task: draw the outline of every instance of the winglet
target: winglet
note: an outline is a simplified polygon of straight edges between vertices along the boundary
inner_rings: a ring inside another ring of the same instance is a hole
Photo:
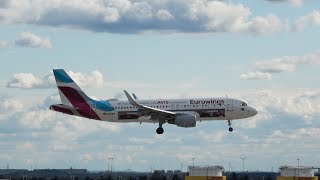
[[[136,102],[129,94],[125,89],[124,92],[130,104],[137,107],[138,107],[142,106]]]
[[[132,94],[133,97],[136,101],[138,98],[133,92]]]

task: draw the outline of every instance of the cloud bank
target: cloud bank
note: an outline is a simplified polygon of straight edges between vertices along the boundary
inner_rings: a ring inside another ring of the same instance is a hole
[[[320,131],[318,120],[320,116],[318,111],[320,102],[320,91],[316,89],[287,91],[283,93],[273,90],[261,90],[252,92],[246,91],[242,95],[248,102],[259,110],[259,114],[253,118],[242,120],[232,121],[236,132],[228,133],[226,122],[204,122],[198,123],[196,128],[187,129],[165,124],[166,133],[160,136],[155,134],[154,130],[158,125],[144,123],[140,125],[136,123],[131,124],[103,122],[80,118],[49,111],[47,106],[52,103],[58,103],[59,99],[56,95],[35,99],[40,99],[38,103],[27,106],[26,99],[19,102],[22,110],[15,112],[15,106],[10,105],[12,113],[8,115],[8,111],[2,111],[6,116],[0,123],[1,132],[0,136],[1,144],[4,148],[0,150],[5,156],[0,156],[0,160],[14,164],[19,167],[23,167],[36,164],[42,168],[54,167],[61,168],[71,163],[79,168],[100,169],[105,166],[105,157],[114,157],[117,171],[130,167],[141,171],[149,169],[150,163],[160,169],[167,167],[168,162],[172,162],[173,168],[179,168],[182,161],[185,166],[192,163],[192,158],[195,158],[198,165],[206,165],[215,162],[226,167],[230,161],[235,166],[241,167],[241,160],[236,161],[244,153],[252,158],[247,166],[262,169],[274,166],[270,160],[270,156],[277,159],[282,166],[289,159],[294,159],[299,153],[309,165],[314,165],[310,160],[319,159],[314,156],[320,147],[319,143],[313,143],[320,140],[317,135]],[[7,102],[15,102],[14,98],[5,98]],[[0,106],[0,110],[7,110],[9,106]],[[155,151],[160,152],[160,156],[154,156]],[[289,152],[288,149],[295,149]],[[235,152],[234,148],[239,148]]]
[[[15,88],[26,89],[51,88],[55,88],[56,86],[54,76],[52,72],[49,73],[42,76],[38,77],[31,73],[20,73],[14,74],[13,78],[7,82],[7,88]],[[104,82],[103,76],[101,72],[100,72],[96,70],[88,74],[84,73],[76,72],[69,71],[67,72],[79,86],[88,86],[99,87],[103,86]]]
[[[22,109],[22,105],[16,100],[15,99],[6,97],[0,96],[0,112],[7,112],[12,110],[16,111]]]
[[[19,38],[13,41],[0,41],[0,48],[15,46],[20,47],[40,48],[52,48],[52,45],[50,39],[46,37],[42,37],[30,32],[24,32],[20,34]]]
[[[16,0],[9,0],[4,3],[0,4],[0,21],[7,24],[26,24],[56,27],[63,27],[77,29],[82,29],[97,32],[124,33],[140,33],[154,31],[193,33],[232,32],[260,34],[279,32],[284,31],[288,29],[288,23],[271,14],[264,16],[253,16],[251,10],[243,5],[230,3],[222,1],[202,0],[197,1],[189,0],[184,1],[178,0],[166,1],[154,1],[144,0],[140,1],[130,0],[80,0],[60,1],[50,0],[46,1],[36,0],[26,0],[22,1]]]
[[[296,21],[294,28],[296,31],[300,31],[307,27],[307,26],[311,26],[320,27],[320,11],[315,11],[311,12],[311,13],[301,17]]]
[[[153,88],[159,86],[156,84],[144,83],[140,82],[124,81],[105,81],[103,74],[99,70],[94,70],[93,72],[87,73],[68,71],[67,72],[74,81],[81,87],[94,87],[99,88],[103,87],[120,88],[120,89],[125,88]],[[32,89],[39,89],[52,88],[56,88],[56,84],[54,76],[52,72],[42,75],[36,75],[32,73],[18,73],[14,74],[12,78],[6,82],[6,88]],[[178,84],[177,87],[184,87],[184,84]],[[123,96],[123,93],[120,94]]]
[[[286,2],[291,4],[295,6],[299,6],[306,2],[308,0],[268,0],[266,1],[273,2]]]
[[[287,72],[294,72],[298,66],[303,65],[313,65],[320,64],[320,51],[315,51],[317,52],[307,54],[302,56],[286,56],[278,58],[267,60],[263,60],[255,63],[254,69],[255,70],[250,72],[244,73],[240,75],[240,78],[245,80],[256,79],[260,79],[271,80],[272,78],[272,74],[277,74]]]
[[[246,80],[262,79],[270,80],[272,79],[272,75],[269,73],[257,71],[256,72],[252,72],[244,73],[240,75],[240,78]]]

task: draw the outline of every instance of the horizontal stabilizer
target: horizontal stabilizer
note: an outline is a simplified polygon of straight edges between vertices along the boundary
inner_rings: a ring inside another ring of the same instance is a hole
[[[74,115],[75,108],[68,106],[67,106],[63,104],[54,104],[56,105],[52,105],[48,108],[51,110],[63,113],[65,114]]]

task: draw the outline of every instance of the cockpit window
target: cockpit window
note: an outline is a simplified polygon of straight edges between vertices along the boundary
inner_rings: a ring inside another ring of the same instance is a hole
[[[244,102],[242,102],[241,104],[242,106],[246,106],[248,105]]]

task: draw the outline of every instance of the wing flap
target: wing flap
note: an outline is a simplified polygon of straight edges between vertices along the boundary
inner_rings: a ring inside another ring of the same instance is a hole
[[[151,112],[152,114],[162,116],[171,115],[175,115],[177,114],[173,112],[160,109],[147,106],[137,103],[129,94],[125,89],[124,92],[130,104],[142,110]]]

